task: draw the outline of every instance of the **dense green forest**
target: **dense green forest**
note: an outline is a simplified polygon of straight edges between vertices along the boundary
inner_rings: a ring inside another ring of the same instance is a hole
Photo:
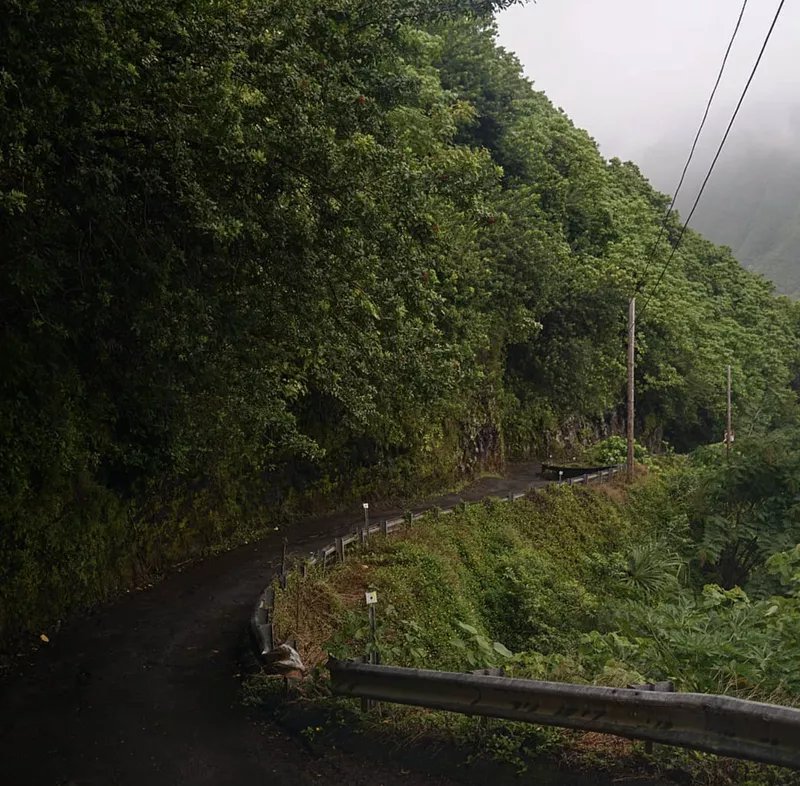
[[[680,227],[673,219],[648,265],[668,199],[651,188],[634,164],[604,160],[592,139],[523,78],[517,58],[497,46],[490,12],[508,3],[473,0],[299,0],[293,3],[231,0],[11,0],[0,20],[0,197],[2,331],[0,338],[0,633],[7,634],[97,601],[175,562],[313,508],[371,494],[430,488],[613,429],[623,397],[627,302],[638,286],[646,303],[638,335],[639,433],[653,447],[665,439],[681,450],[721,439],[724,417],[724,367],[732,363],[739,430],[765,431],[793,410],[798,354],[798,309],[720,248],[689,231],[657,291],[654,286]]]

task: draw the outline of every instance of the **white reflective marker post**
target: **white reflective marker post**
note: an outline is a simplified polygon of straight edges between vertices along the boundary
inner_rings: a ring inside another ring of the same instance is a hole
[[[379,660],[377,648],[376,610],[378,600],[376,591],[366,591],[365,598],[368,609],[370,629],[372,637],[373,647],[370,658],[370,663],[378,664]]]
[[[377,591],[367,591],[365,594],[365,599],[368,610],[370,628],[372,640],[372,649],[369,655],[369,662],[374,665],[378,665],[380,661],[377,646],[376,611],[378,600]],[[367,711],[373,709],[379,705],[375,700],[362,700],[362,710]]]

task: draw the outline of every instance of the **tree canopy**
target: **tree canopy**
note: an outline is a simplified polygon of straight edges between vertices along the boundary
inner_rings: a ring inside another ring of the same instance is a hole
[[[0,628],[11,629],[63,608],[97,600],[132,579],[253,526],[251,521],[287,515],[315,499],[430,483],[544,449],[567,430],[608,428],[622,401],[626,304],[638,285],[649,302],[640,326],[638,379],[644,437],[688,446],[720,438],[724,411],[724,366],[734,364],[737,412],[761,429],[791,405],[797,354],[797,309],[722,249],[689,232],[658,290],[653,287],[680,228],[675,217],[652,264],[645,264],[667,204],[631,163],[604,160],[593,141],[524,78],[517,58],[497,46],[490,12],[508,2],[313,0],[277,4],[258,0],[67,0],[11,0],[0,22],[0,226],[4,258],[0,273],[0,579],[4,586]]]

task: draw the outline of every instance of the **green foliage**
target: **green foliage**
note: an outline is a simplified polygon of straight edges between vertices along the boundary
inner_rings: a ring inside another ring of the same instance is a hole
[[[524,548],[501,563],[499,580],[496,585],[487,588],[484,601],[498,635],[514,649],[530,648],[534,641],[536,651],[549,653],[567,648],[578,629],[591,626],[601,602],[596,592],[590,590],[580,578],[571,574],[566,565],[555,562],[548,555]],[[571,619],[570,630],[564,627],[564,619]]]
[[[770,574],[777,576],[784,589],[785,593],[793,597],[800,597],[800,543],[792,549],[771,555],[766,561],[766,567]]]
[[[380,617],[376,619],[376,626],[374,636],[365,614],[354,612],[343,606],[339,608],[339,620],[331,638],[327,643],[327,650],[332,656],[342,659],[357,657],[367,657],[377,651],[381,653],[382,662],[402,662],[412,667],[424,668],[428,655],[422,628],[415,620],[400,619],[394,604],[388,604],[381,612]]]
[[[354,563],[345,565],[334,579],[318,579],[341,589],[330,611],[336,620],[328,648],[338,657],[367,655],[373,645],[365,609],[352,607],[343,600],[353,592],[362,597],[362,588],[352,585],[357,580],[379,592],[377,643],[383,663],[461,670],[520,663],[514,652],[535,649],[541,653],[558,653],[577,645],[583,630],[589,631],[609,596],[625,597],[628,593],[619,579],[619,570],[608,572],[599,555],[625,543],[631,524],[613,503],[583,490],[553,487],[527,501],[503,504],[489,500],[452,515],[437,517],[430,514],[403,537],[379,540]],[[287,597],[287,609],[295,602]]]
[[[698,560],[708,577],[728,588],[753,582],[755,587],[773,588],[764,569],[769,556],[793,548],[800,540],[800,501],[798,497],[798,479],[800,475],[800,430],[795,426],[788,426],[763,437],[744,438],[738,441],[728,458],[719,446],[700,451],[697,457],[702,479],[694,499],[694,528],[698,546]]]
[[[619,436],[611,436],[597,443],[586,453],[585,460],[590,463],[600,465],[606,465],[624,464],[627,460],[627,441]],[[650,464],[649,454],[645,446],[634,441],[634,458],[637,463]]]
[[[300,0],[294,3],[119,0],[11,1],[0,21],[0,236],[2,240],[0,362],[0,636],[104,598],[176,561],[249,536],[268,521],[373,491],[422,490],[501,465],[507,456],[545,454],[567,423],[595,424],[618,409],[623,384],[626,303],[637,283],[649,289],[668,249],[643,271],[667,202],[630,163],[603,160],[593,140],[524,78],[517,58],[497,46],[491,13],[509,0]],[[690,232],[639,324],[637,385],[645,435],[683,448],[719,438],[724,418],[723,367],[733,364],[737,422],[763,432],[795,405],[787,385],[797,373],[798,309],[738,265],[731,254]],[[539,570],[535,582],[583,619],[592,606],[568,580]],[[535,579],[519,565],[498,565],[497,597]],[[542,640],[559,638],[529,600]],[[451,618],[471,622],[454,599]]]
[[[636,543],[629,551],[623,579],[636,593],[646,596],[663,596],[671,589],[677,589],[679,575],[684,563],[678,554],[670,550],[670,546],[661,541],[652,540]]]
[[[796,703],[800,688],[792,653],[800,631],[800,605],[795,599],[775,598],[754,602],[740,589],[724,590],[716,585],[706,585],[698,596],[688,591],[676,594],[672,600],[655,605],[648,603],[632,603],[621,609],[617,621],[620,633],[600,635],[596,633],[586,639],[583,650],[583,666],[589,673],[599,671],[612,659],[655,679],[674,679],[682,690],[713,693],[733,693],[741,696]]]
[[[500,642],[491,643],[479,633],[475,627],[457,620],[456,624],[462,630],[462,635],[453,637],[451,641],[456,648],[463,651],[467,664],[474,669],[495,667],[505,660],[512,658],[513,654]],[[465,639],[463,634],[467,634]]]
[[[673,679],[684,690],[733,694],[796,704],[800,688],[790,657],[800,631],[800,606],[796,595],[798,558],[795,506],[794,432],[792,428],[764,439],[738,440],[729,463],[719,448],[700,450],[691,464],[667,471],[640,488],[631,498],[631,514],[646,523],[651,536],[630,548],[622,580],[633,592],[604,623],[612,630],[591,633],[581,646],[580,668],[588,674],[601,674],[611,661],[647,675],[649,679]],[[728,579],[723,588],[713,581],[718,578]]]

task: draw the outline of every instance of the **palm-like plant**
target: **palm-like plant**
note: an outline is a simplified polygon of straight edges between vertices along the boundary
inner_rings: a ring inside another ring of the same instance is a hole
[[[645,541],[634,546],[628,555],[623,581],[637,592],[649,598],[662,596],[677,588],[680,574],[683,567],[683,561],[680,556],[660,541]]]

